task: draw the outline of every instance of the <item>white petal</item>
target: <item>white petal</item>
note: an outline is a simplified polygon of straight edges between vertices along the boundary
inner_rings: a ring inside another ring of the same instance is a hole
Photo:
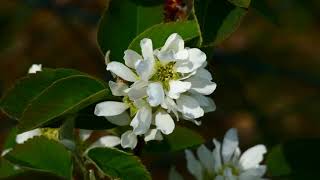
[[[125,91],[128,95],[130,99],[134,101],[145,97],[146,95],[147,97],[146,91],[146,87],[147,89],[148,82],[141,80],[136,81],[134,84],[132,84],[130,88]]]
[[[155,119],[155,124],[158,130],[159,129],[162,133],[167,135],[172,133],[175,127],[175,124],[171,116],[166,112],[162,110],[158,110],[160,111],[156,112]]]
[[[199,159],[202,164],[207,170],[209,172],[214,172],[214,159],[211,151],[209,151],[207,147],[205,145],[201,145],[197,150],[197,155]]]
[[[189,96],[183,95],[182,94],[178,100],[177,98],[177,107],[180,112],[185,116],[191,119],[195,119],[203,116],[204,115],[204,111],[200,106],[198,102],[193,98]]]
[[[92,130],[90,130],[80,129],[79,132],[79,136],[81,140],[81,141],[85,141],[91,136],[92,132]]]
[[[189,55],[189,61],[191,61],[192,62],[194,67],[192,68],[196,69],[200,68],[206,61],[207,58],[205,53],[200,50],[201,49],[195,48],[190,48],[192,49],[188,49]]]
[[[122,134],[121,139],[121,146],[124,148],[129,148],[134,149],[136,146],[138,141],[137,140],[137,136],[130,130]]]
[[[159,105],[163,102],[164,98],[164,93],[163,88],[161,83],[155,82],[156,83],[151,83],[149,84],[147,89],[148,99],[149,104],[154,107]]]
[[[144,138],[145,142],[147,142],[153,140],[159,140],[157,141],[163,140],[163,139],[162,135],[160,131],[156,129],[152,129],[150,130],[146,133]]]
[[[235,151],[231,160],[231,163],[237,165],[239,164],[239,160],[241,153],[241,152],[239,147],[237,147]]]
[[[139,80],[135,82],[131,85],[131,88],[135,88],[139,89],[147,86],[148,84],[148,82],[143,80]]]
[[[145,134],[148,131],[151,124],[152,114],[152,109],[148,107],[141,107],[143,108],[139,109],[137,113],[129,125],[133,127],[133,132],[137,135]]]
[[[187,59],[189,55],[188,50],[186,49],[176,52],[172,49],[170,49],[170,50],[158,52],[156,50],[157,56],[157,58],[160,60],[161,64],[166,64],[170,62],[174,62],[183,60],[187,60]]]
[[[150,59],[150,60],[154,61],[153,48],[152,42],[151,39],[150,39],[144,38],[146,39],[142,39],[140,43],[142,54],[143,57],[146,61],[146,59]]]
[[[214,111],[216,110],[216,106],[213,100],[209,97],[204,96],[199,94],[192,94],[191,96],[197,100],[199,104],[204,110],[205,113]]]
[[[148,58],[150,59],[141,60],[137,61],[136,65],[135,63],[135,68],[138,74],[142,80],[147,81],[150,79],[153,74],[155,70],[154,67],[155,65],[155,61],[156,60]]]
[[[9,149],[4,149],[1,154],[2,158],[4,156],[11,151],[12,151],[13,148],[7,148]]]
[[[128,90],[128,95],[130,99],[134,101],[135,100],[137,100],[143,98],[147,96],[147,87],[138,88],[132,87],[134,88],[130,88],[129,92]]]
[[[94,113],[97,116],[113,116],[118,115],[122,113],[127,109],[128,109],[128,105],[124,103],[120,102],[112,101],[106,101],[104,102],[98,103],[95,108]]]
[[[111,81],[109,81],[109,86],[111,91],[114,96],[124,96],[127,94],[124,92],[127,88],[128,90],[128,88],[127,84],[126,84],[122,82],[116,82],[118,83]]]
[[[165,51],[172,50],[175,52],[176,52],[180,51],[184,49],[184,41],[181,36],[176,33],[174,33],[170,35],[167,39],[164,45],[161,49],[161,51]]]
[[[168,96],[174,99],[178,99],[179,98],[181,93],[183,93],[187,91],[191,88],[191,83],[189,82],[180,81],[176,80],[171,80],[169,83],[169,89],[170,87],[168,94]]]
[[[116,125],[121,126],[125,126],[130,124],[131,119],[128,113],[126,112],[124,112],[118,115],[105,117],[108,121]]]
[[[213,142],[215,146],[215,148],[212,153],[214,161],[214,168],[216,172],[219,171],[222,165],[221,152],[221,146],[220,142],[219,142],[215,139],[213,139]]]
[[[253,147],[244,152],[240,158],[240,165],[243,170],[247,169],[254,168],[258,167],[260,162],[262,162],[263,158],[263,156],[267,151],[265,146],[263,145],[257,145]]]
[[[200,78],[205,79],[209,81],[213,81],[211,80],[213,79],[211,73],[207,70],[203,68],[201,68],[197,70],[195,76]]]
[[[197,119],[197,120],[193,118],[188,117],[190,116],[184,116],[186,115],[182,114],[182,118],[185,120],[190,121],[197,125],[198,126],[200,126],[202,123],[202,121]]]
[[[213,93],[216,88],[217,84],[211,81],[193,76],[193,77],[190,78],[186,80],[192,84],[190,92],[200,93],[201,94],[205,95],[209,95]]]
[[[256,178],[261,177],[266,173],[266,166],[264,165],[262,165],[256,168],[253,168],[246,170],[242,173],[241,173],[239,177],[241,180],[245,180],[246,178],[249,179],[251,178],[252,179]]]
[[[202,180],[202,175],[203,169],[200,162],[194,157],[193,153],[189,150],[185,150],[186,157],[187,163],[187,168],[192,175],[198,180]]]
[[[34,64],[29,68],[28,73],[30,74],[34,74],[39,71],[42,71],[42,64]]]
[[[142,59],[142,56],[140,55],[136,52],[132,50],[129,49],[125,51],[124,54],[124,58],[126,66],[127,66],[133,69],[135,68],[135,64],[137,61]]]
[[[173,166],[170,170],[169,174],[169,178],[167,179],[172,180],[183,180],[183,176],[182,178],[181,174],[178,173],[174,167]]]
[[[189,73],[195,71],[203,65],[204,62],[205,64],[206,58],[206,54],[204,53],[200,50],[196,48],[191,48],[193,49],[188,49],[189,54],[189,58],[187,60],[183,61],[178,61],[175,65],[177,72],[184,73]]]
[[[90,146],[90,148],[103,147],[114,147],[120,144],[121,141],[119,137],[110,135],[108,135],[106,136],[100,137],[99,139]]]
[[[35,130],[28,131],[17,135],[16,138],[16,143],[21,144],[28,140],[28,139],[32,138],[36,136],[40,136],[41,134],[41,133],[40,129],[33,129]]]
[[[232,170],[231,168],[225,168],[223,173],[225,177],[226,180],[237,180],[237,177],[233,175]]]
[[[107,65],[111,62],[110,59],[110,55],[111,51],[109,50],[108,50],[105,55],[105,65]]]
[[[229,130],[228,130],[224,138],[222,146],[222,154],[224,163],[228,163],[231,159],[231,158],[238,147],[239,143],[238,139],[237,130],[233,128]]]
[[[167,64],[167,63],[176,61],[175,56],[175,52],[173,52],[172,50],[170,51],[157,52],[157,57],[161,63],[162,64]]]
[[[179,50],[178,52],[174,54],[174,58],[176,61],[179,60],[185,60],[189,57],[189,53],[187,49],[182,49],[184,50]]]
[[[113,61],[114,62],[110,62],[107,66],[107,70],[110,71],[118,76],[123,79],[130,82],[135,82],[137,80],[137,76],[126,66],[121,63]]]
[[[174,113],[175,117],[176,115],[176,120],[179,121],[178,111],[177,106],[173,99],[169,98],[171,97],[166,96],[162,104],[161,103],[161,107],[164,109],[167,109],[167,112],[172,113],[170,112]]]

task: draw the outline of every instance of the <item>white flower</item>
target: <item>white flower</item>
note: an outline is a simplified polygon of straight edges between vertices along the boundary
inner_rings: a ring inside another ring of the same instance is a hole
[[[263,159],[263,155],[267,152],[265,145],[257,145],[251,148],[246,151],[241,155],[240,150],[238,146],[239,145],[237,133],[236,129],[230,129],[226,134],[223,141],[222,148],[219,142],[214,139],[215,148],[212,152],[203,145],[197,149],[198,160],[190,150],[186,150],[187,167],[190,173],[198,180],[210,179],[225,180],[247,180],[252,179],[256,180],[263,179],[262,177],[266,171],[266,165],[260,165]]]
[[[209,95],[215,90],[216,85],[212,80],[211,73],[203,68],[206,66],[206,55],[200,50],[196,48],[185,48],[183,40],[177,33],[170,35],[162,48],[154,50],[151,39],[144,38],[140,43],[142,55],[132,50],[125,50],[124,55],[125,65],[120,62],[109,62],[109,51],[106,55],[107,70],[118,77],[117,82],[110,81],[109,86],[114,96],[123,96],[122,102],[110,101],[98,103],[95,109],[95,115],[100,116],[104,116],[112,123],[119,125],[129,125],[133,127],[132,132],[128,131],[122,135],[121,144],[124,147],[134,148],[136,144],[136,136],[145,135],[145,141],[162,139],[161,133],[167,135],[173,132],[175,125],[174,119],[170,116],[173,114],[177,121],[180,116],[199,125],[202,123],[196,119],[202,117],[205,112],[215,111],[215,105],[213,101],[204,95]],[[129,109],[130,114],[126,113]]]
[[[30,74],[34,74],[39,71],[42,71],[42,64],[34,64],[29,68],[28,73]]]
[[[206,62],[206,55],[200,50],[196,48],[185,48],[183,39],[177,34],[175,33],[170,35],[162,48],[153,51],[152,41],[149,39],[143,39],[140,44],[142,52],[142,56],[131,50],[127,50],[124,57],[126,65],[134,69],[139,77],[139,80],[131,86],[131,90],[136,91],[137,89],[141,92],[145,92],[144,96],[146,96],[150,106],[155,107],[160,105],[169,112],[173,112],[178,119],[178,112],[181,113],[183,118],[197,123],[194,119],[204,116],[204,108],[206,108],[206,112],[213,111],[215,107],[214,103],[206,103],[207,99],[208,98],[202,95],[209,95],[216,89],[216,84],[210,80],[212,80],[211,73],[204,69]],[[202,96],[199,100],[194,97]],[[139,87],[135,87],[138,83]]]

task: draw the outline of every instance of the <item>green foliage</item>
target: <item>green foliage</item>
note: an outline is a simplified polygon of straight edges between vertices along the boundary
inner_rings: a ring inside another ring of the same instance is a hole
[[[247,9],[235,6],[229,2],[225,0],[195,0],[194,2],[195,14],[200,26],[202,36],[203,40],[203,46],[216,45],[220,44],[224,40],[230,36],[238,27],[243,17],[247,13]]]
[[[0,158],[0,178],[6,178],[10,177],[15,176],[22,173],[25,170],[19,169],[17,169],[17,167],[8,161],[3,158]]]
[[[166,138],[162,141],[158,142],[153,141],[149,142],[148,143],[145,148],[145,151],[149,153],[170,152],[174,152],[179,151],[196,146],[197,146],[204,143],[204,139],[196,132],[187,128],[177,126],[173,132],[173,133],[167,136],[164,137]]]
[[[55,70],[51,69],[46,69],[36,74],[29,74],[24,78],[17,82],[15,86],[6,94],[1,101],[1,109],[5,112],[11,117],[15,119],[20,119],[24,111],[34,98],[40,94],[44,91],[50,86],[60,80],[67,77],[75,75],[83,75],[83,73],[75,70],[69,69],[59,69]]]
[[[250,4],[251,0],[228,0],[228,1],[237,6],[245,8],[248,8]]]
[[[158,48],[164,45],[165,42],[168,37],[173,33],[178,33],[185,41],[189,41],[201,35],[200,34],[198,27],[197,22],[193,20],[194,21],[187,21],[175,22],[158,24],[154,26],[153,26],[137,36],[130,44],[128,48],[129,49],[136,50],[134,51],[140,52],[140,41],[144,38],[148,38],[152,39],[154,48]]]
[[[303,140],[298,140],[290,141],[286,143],[279,145],[273,148],[267,158],[267,165],[269,173],[274,177],[280,176],[282,177],[286,176],[290,177],[294,179],[305,179],[308,177],[314,179],[320,178],[318,171],[318,164],[320,161],[320,154],[319,156],[320,148],[320,139],[305,139]]]
[[[91,149],[88,153],[89,158],[91,158],[96,164],[106,175],[111,177],[115,179],[128,180],[151,180],[150,174],[148,172],[138,158],[133,155],[116,149],[108,148],[94,148],[96,149]]]
[[[1,105],[4,111],[19,118],[19,132],[27,131],[47,124],[56,118],[69,113],[74,113],[87,106],[98,101],[108,98],[110,93],[105,84],[88,75],[86,75],[77,71],[64,69],[59,69],[55,70],[47,70],[34,75],[30,75],[15,86],[2,101]]]
[[[48,139],[44,137],[36,137],[29,140],[23,144],[19,144],[11,151],[5,155],[5,159],[9,160],[11,162],[23,167],[29,168],[41,171],[49,172],[65,178],[70,179],[71,178],[72,168],[71,153],[66,150],[63,145],[55,141]]]
[[[133,0],[124,0],[120,1],[111,1],[107,10],[103,15],[100,22],[98,33],[98,42],[101,50],[104,55],[108,50],[111,50],[110,59],[117,61],[123,61],[123,53],[127,48],[128,44],[139,34],[148,28],[152,26],[161,22],[163,18],[162,14],[162,5],[153,5],[147,6],[143,3],[139,3]]]

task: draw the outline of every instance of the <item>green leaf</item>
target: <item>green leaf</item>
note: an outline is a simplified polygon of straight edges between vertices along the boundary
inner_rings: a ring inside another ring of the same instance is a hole
[[[1,108],[9,115],[14,117],[20,121],[18,127],[19,133],[52,123],[54,121],[59,117],[70,113],[74,113],[85,107],[98,101],[112,98],[109,90],[104,83],[90,76],[78,71],[66,69],[49,70],[51,69],[42,71],[33,75],[29,75],[18,83],[4,98],[1,102]]]
[[[8,149],[9,149],[15,146],[16,143],[17,129],[16,127],[13,127],[8,134],[4,142],[3,146],[3,150]]]
[[[11,117],[17,120],[21,118],[22,114],[33,99],[44,91],[50,86],[60,80],[67,77],[74,75],[82,75],[84,74],[76,70],[68,69],[55,69],[57,70],[49,69],[44,69],[44,70],[35,74],[29,74],[16,83],[16,85],[9,91],[7,93],[3,98],[0,105],[1,109]]]
[[[98,42],[101,50],[104,55],[108,50],[111,50],[110,58],[114,61],[123,61],[124,52],[127,48],[129,43],[139,34],[148,28],[156,24],[161,23],[163,18],[162,5],[157,4],[157,5],[152,4],[148,6],[144,3],[138,3],[138,1],[132,0],[114,0],[109,4],[109,8],[107,10],[103,15],[100,21],[98,33]]]
[[[162,141],[157,142],[155,141],[148,142],[145,148],[145,151],[149,153],[169,152],[173,152],[182,150],[196,146],[197,146],[204,143],[204,139],[199,134],[192,130],[187,128],[177,126],[174,130],[173,133],[167,136],[164,137],[166,138]]]
[[[131,154],[115,149],[111,148],[94,148],[94,149],[89,150],[88,155],[105,174],[115,179],[128,180],[151,180],[151,176],[150,175],[139,159],[135,156]]]
[[[267,160],[268,171],[272,173],[273,176],[279,176],[286,175],[290,174],[291,170],[287,163],[283,153],[283,148],[281,145],[277,145],[279,146],[274,147],[269,154]]]
[[[320,139],[306,139],[300,140],[290,141],[280,145],[274,147],[269,154],[267,158],[267,165],[269,173],[274,177],[281,176],[281,177],[286,176],[292,177],[294,179],[308,179],[308,177],[312,179],[316,179],[320,178],[320,173],[319,175],[318,170],[320,159]]]
[[[244,8],[248,8],[250,5],[251,0],[227,0],[236,6],[243,7]]]
[[[71,113],[74,113],[87,106],[96,102],[107,98],[111,98],[109,89],[101,82],[89,76],[83,75],[73,75],[58,80],[50,86],[47,87],[42,93],[35,97],[29,105],[25,110],[20,120],[20,124],[18,126],[19,131],[22,132],[30,130],[47,124],[51,121],[60,116]]]
[[[139,52],[141,51],[140,46],[140,41],[145,38],[149,38],[152,40],[154,49],[158,48],[164,45],[165,42],[168,37],[173,33],[177,33],[186,41],[192,40],[200,35],[199,28],[197,22],[193,20],[189,21],[186,21],[174,22],[158,24],[154,26],[153,26],[137,36],[130,44],[128,48],[136,51]]]
[[[0,160],[0,178],[6,178],[18,175],[24,172],[25,171],[21,169],[17,169],[17,167],[15,167],[15,165],[6,160],[1,157]]]
[[[52,173],[70,180],[72,173],[72,168],[71,153],[65,149],[63,145],[55,141],[48,139],[44,137],[35,137],[29,140],[23,144],[19,144],[11,151],[5,155],[5,159],[20,166],[33,169]]]
[[[243,17],[247,13],[247,9],[236,6],[225,0],[195,0],[194,2],[195,14],[200,26],[202,38],[203,38],[202,46],[209,46],[214,45],[214,46],[219,44],[231,35],[238,27]]]

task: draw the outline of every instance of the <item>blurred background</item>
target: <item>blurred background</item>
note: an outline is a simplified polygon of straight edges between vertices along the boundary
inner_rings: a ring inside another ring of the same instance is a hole
[[[198,127],[188,123],[183,123],[200,133],[207,140],[210,147],[212,137],[222,140],[225,131],[232,127],[238,128],[241,146],[243,150],[257,143],[262,143],[270,147],[290,139],[320,137],[320,123],[319,119],[320,93],[320,0],[285,0],[279,1],[253,0],[252,5],[238,30],[226,41],[214,49],[213,57],[209,58],[209,69],[214,75],[214,79],[218,86],[212,97],[216,101],[217,111],[204,116],[202,126]],[[0,5],[0,97],[18,80],[25,75],[32,64],[41,64],[45,67],[55,68],[62,67],[78,69],[102,79],[106,79],[106,73],[103,56],[100,52],[96,40],[97,24],[108,0],[1,0]],[[170,163],[177,165],[179,171],[188,176],[183,153],[177,153],[173,157],[168,155],[150,159],[148,156],[142,158],[153,175],[153,179],[166,179]],[[3,115],[0,115],[0,149],[12,122]]]

